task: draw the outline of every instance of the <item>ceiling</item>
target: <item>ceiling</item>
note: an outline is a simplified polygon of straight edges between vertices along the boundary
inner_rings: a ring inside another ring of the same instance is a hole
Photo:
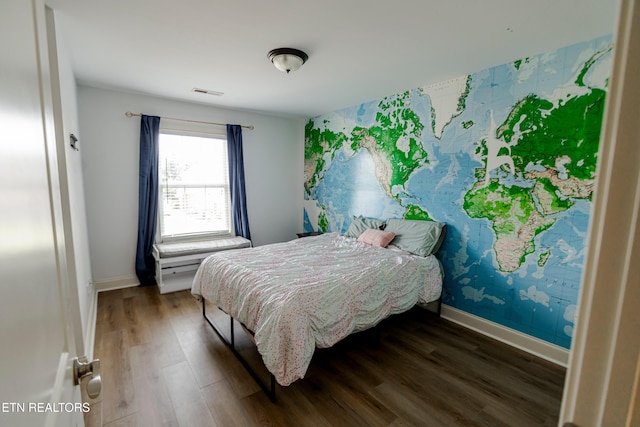
[[[69,52],[76,77],[80,84],[153,95],[229,108],[261,112],[282,116],[308,118],[448,79],[615,32],[618,0],[324,0],[320,1],[300,0],[45,0],[55,11],[58,34]],[[304,50],[310,58],[301,69],[288,75],[277,70],[267,58],[267,52],[277,47],[291,47]],[[193,93],[193,87],[223,92],[222,97]]]

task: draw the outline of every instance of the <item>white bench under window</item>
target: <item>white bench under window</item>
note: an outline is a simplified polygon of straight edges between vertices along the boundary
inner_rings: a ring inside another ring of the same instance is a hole
[[[153,253],[156,263],[156,280],[162,294],[191,288],[192,282],[196,271],[203,259],[214,253],[226,250],[246,248],[251,247],[251,240],[237,236],[228,238],[202,241],[161,243],[154,245]]]

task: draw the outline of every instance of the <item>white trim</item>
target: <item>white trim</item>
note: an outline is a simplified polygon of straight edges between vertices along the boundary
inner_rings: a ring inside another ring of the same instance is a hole
[[[101,292],[119,289],[138,286],[140,282],[136,276],[131,276],[129,277],[125,277],[115,278],[107,280],[95,282],[95,289],[96,293]]]
[[[598,156],[597,175],[589,232],[589,242],[585,258],[585,263],[571,357],[566,379],[559,424],[569,423],[582,426],[638,426],[638,412],[634,405],[637,400],[637,385],[640,380],[638,365],[640,358],[639,312],[640,308],[640,262],[640,218],[638,214],[640,207],[640,131],[638,125],[638,99],[640,95],[640,82],[637,77],[640,72],[640,0],[621,0],[620,5],[609,93],[606,100],[605,117]]]
[[[93,360],[94,353],[95,337],[97,318],[97,311],[98,293],[94,287],[90,301],[90,307],[87,322],[84,342],[85,346],[85,354],[88,360]]]
[[[539,339],[476,316],[447,305],[442,304],[442,308],[441,317],[509,345],[561,366],[567,367],[569,358],[569,350],[563,348]]]

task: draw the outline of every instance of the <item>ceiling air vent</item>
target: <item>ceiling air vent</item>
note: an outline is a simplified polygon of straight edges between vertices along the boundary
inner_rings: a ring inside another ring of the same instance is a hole
[[[218,91],[210,90],[197,88],[193,88],[192,91],[192,92],[202,94],[206,94],[214,96],[221,96],[225,93]]]

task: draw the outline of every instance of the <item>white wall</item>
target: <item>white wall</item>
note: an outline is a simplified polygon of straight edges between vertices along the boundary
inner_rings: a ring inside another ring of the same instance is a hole
[[[134,264],[137,234],[139,137],[140,117],[126,118],[125,111],[150,115],[255,126],[254,130],[243,129],[245,172],[249,220],[254,246],[290,240],[302,229],[302,192],[304,121],[300,119],[284,118],[242,111],[237,111],[136,94],[101,89],[80,85],[78,91],[80,134],[93,280],[101,285],[112,286],[136,283]]]

